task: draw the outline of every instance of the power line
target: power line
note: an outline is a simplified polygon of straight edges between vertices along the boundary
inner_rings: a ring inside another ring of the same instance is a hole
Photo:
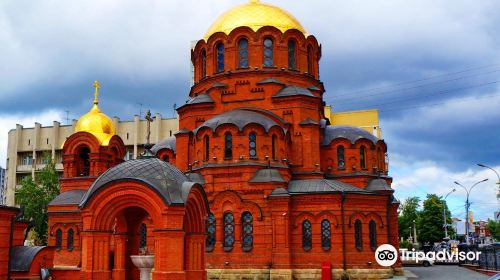
[[[460,71],[447,73],[428,77],[420,79],[407,81],[394,84],[376,88],[372,88],[361,90],[349,92],[337,95],[337,96],[341,96],[354,94],[364,92],[375,91],[388,88],[396,87],[402,85],[421,82],[447,76],[450,76],[463,73],[470,72],[476,70],[487,68],[500,65],[500,63],[494,63],[496,64],[492,64],[475,67],[468,68]]]

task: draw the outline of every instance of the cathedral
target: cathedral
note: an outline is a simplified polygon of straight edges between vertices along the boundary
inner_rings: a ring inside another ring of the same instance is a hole
[[[322,53],[321,45],[294,17],[281,8],[254,0],[228,10],[220,16],[191,50],[191,61],[194,67],[194,83],[189,92],[189,100],[177,110],[179,117],[179,131],[155,145],[146,145],[143,154],[136,159],[124,161],[126,151],[123,141],[116,133],[113,121],[99,109],[99,84],[95,83],[95,97],[90,111],[79,119],[73,134],[66,139],[63,148],[64,175],[60,180],[60,195],[49,204],[48,247],[23,247],[20,238],[24,224],[15,222],[16,208],[3,207],[0,211],[0,224],[10,225],[9,254],[0,253],[2,263],[7,259],[9,267],[5,273],[12,279],[45,273],[54,279],[122,280],[145,279],[256,279],[386,279],[403,272],[399,261],[391,267],[379,266],[375,260],[375,249],[382,244],[391,244],[398,248],[397,210],[400,203],[394,198],[386,160],[387,147],[384,141],[357,127],[331,125],[324,114],[324,85],[319,79],[319,63]]]

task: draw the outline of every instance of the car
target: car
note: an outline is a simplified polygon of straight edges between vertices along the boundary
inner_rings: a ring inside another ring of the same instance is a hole
[[[433,260],[426,257],[425,256],[423,260],[420,260],[417,262],[416,258],[412,257],[408,257],[408,255],[412,256],[411,255],[412,252],[410,251],[407,253],[405,258],[403,258],[403,252],[404,251],[400,250],[400,259],[403,266],[421,266],[428,267],[433,265],[434,263],[434,261]]]
[[[498,273],[494,275],[487,279],[490,280],[500,280],[500,273]]]

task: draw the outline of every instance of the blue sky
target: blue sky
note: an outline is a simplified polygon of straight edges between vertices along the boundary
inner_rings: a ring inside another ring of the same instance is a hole
[[[315,0],[301,1],[267,0],[295,15],[310,34],[314,34],[322,45],[321,78],[327,90],[324,100],[338,111],[379,108],[383,135],[389,147],[390,166],[397,197],[402,200],[411,195],[425,196],[428,192],[443,195],[453,188],[453,180],[469,185],[486,177],[491,180],[476,187],[472,194],[472,209],[478,218],[489,218],[498,207],[495,188],[496,177],[493,172],[477,167],[476,163],[481,162],[500,170],[500,51],[500,3],[496,1],[392,0],[350,1]],[[0,165],[5,166],[6,150],[6,133],[18,123],[31,127],[35,121],[48,125],[55,120],[66,123],[66,109],[71,120],[88,111],[92,96],[92,82],[97,79],[101,82],[101,107],[109,115],[129,119],[140,111],[140,105],[171,117],[173,104],[184,104],[189,91],[191,42],[200,39],[220,13],[245,0],[93,1],[37,1],[7,0],[0,2],[0,143]],[[453,215],[463,217],[465,193],[459,189],[448,198]]]

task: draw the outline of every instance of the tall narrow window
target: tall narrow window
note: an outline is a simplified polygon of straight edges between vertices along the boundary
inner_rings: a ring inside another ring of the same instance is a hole
[[[255,158],[257,157],[256,140],[256,133],[252,132],[249,135],[249,154],[250,158]]]
[[[204,137],[204,159],[205,161],[209,161],[210,153],[210,143],[209,136],[207,135],[205,136]]]
[[[224,50],[224,46],[222,43],[218,43],[216,47],[216,62],[217,60],[216,68],[216,72],[223,72],[224,70],[224,55],[225,57]]]
[[[239,40],[238,45],[238,67],[241,68],[247,68],[249,67],[248,56],[248,40],[244,38],[243,38]]]
[[[277,137],[278,136],[274,135],[272,137],[272,158],[273,160],[277,160]]]
[[[79,174],[77,175],[81,176],[86,177],[84,176],[89,176],[90,170],[90,158],[89,153],[90,155],[90,149],[87,147],[83,147],[82,149],[81,147],[79,154],[80,159]]]
[[[329,221],[330,220],[324,219],[321,223],[321,233],[322,249],[326,251],[331,249],[331,225]]]
[[[355,230],[355,246],[358,250],[362,250],[362,224],[360,220],[356,220],[354,224]]]
[[[338,169],[344,169],[345,167],[345,160],[344,151],[344,147],[340,145],[340,146],[337,147],[337,163]]]
[[[266,67],[270,67],[274,66],[274,62],[273,43],[272,39],[268,38],[267,37],[264,41],[264,66]]]
[[[253,247],[253,218],[251,213],[249,212],[244,212],[242,216],[242,247],[245,252],[251,251]]]
[[[205,78],[207,73],[206,68],[206,51],[204,50],[202,50],[201,55],[201,77],[204,78]]]
[[[139,231],[140,238],[139,247],[140,249],[148,247],[147,246],[147,225],[144,223],[143,222],[140,226]]]
[[[67,250],[73,250],[74,246],[74,231],[73,229],[69,229],[67,233]]]
[[[206,242],[206,251],[209,252],[213,251],[216,241],[216,221],[215,216],[211,213],[209,213],[209,214],[206,221],[206,229],[207,233]]]
[[[362,146],[360,148],[360,165],[361,169],[365,169],[366,167],[365,149],[365,148],[366,147]]]
[[[372,250],[376,250],[377,248],[377,237],[376,222],[372,220],[371,220],[369,224],[369,232],[370,242],[370,246]]]
[[[296,69],[296,45],[295,41],[291,40],[289,40],[288,45],[288,68],[291,69]]]
[[[311,250],[312,246],[312,226],[310,221],[308,220],[304,220],[302,224],[302,245],[304,250],[307,251]]]
[[[59,229],[56,231],[56,235],[55,240],[56,238],[55,246],[56,250],[60,250],[62,247],[62,231],[63,230]]]
[[[231,251],[233,247],[235,240],[235,235],[234,218],[233,214],[230,212],[226,212],[223,217],[224,221],[224,241],[223,245],[225,251]]]
[[[313,73],[312,60],[312,47],[309,45],[308,44],[307,51],[307,66],[308,72],[309,74],[313,74],[312,71]]]
[[[232,134],[228,132],[226,132],[225,135],[225,144],[224,153],[224,157],[226,160],[231,159],[232,159],[232,147],[233,149],[232,142]]]

